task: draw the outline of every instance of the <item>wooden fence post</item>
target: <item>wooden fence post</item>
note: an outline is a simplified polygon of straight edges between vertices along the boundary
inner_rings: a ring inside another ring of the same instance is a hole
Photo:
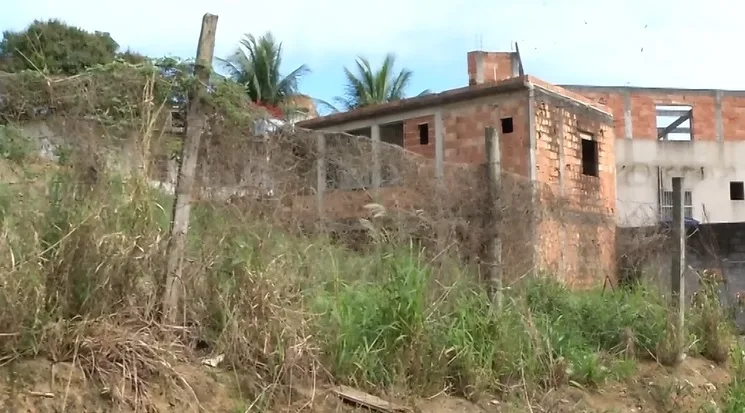
[[[685,267],[685,255],[686,233],[684,223],[684,216],[683,177],[672,177],[673,203],[673,221],[672,225],[673,245],[673,250],[671,268],[671,305],[678,315],[677,324],[678,336],[680,340],[683,340],[684,329],[685,325],[685,279],[684,275]],[[682,350],[682,341],[678,347],[680,352]],[[680,360],[682,353],[677,354]]]
[[[487,127],[485,131],[486,173],[489,197],[488,220],[487,226],[492,232],[488,232],[487,256],[489,291],[490,296],[497,309],[501,310],[503,296],[502,264],[501,221],[499,201],[499,182],[501,173],[499,136],[497,130],[493,127]]]
[[[180,296],[183,287],[182,278],[182,266],[187,238],[190,214],[190,204],[194,183],[201,138],[206,122],[202,101],[205,97],[213,60],[218,16],[207,13],[203,18],[196,56],[195,75],[198,81],[195,89],[190,92],[188,103],[186,125],[186,134],[183,144],[181,161],[175,191],[175,197],[171,220],[171,235],[167,247],[167,254],[168,258],[166,280],[162,301],[163,321],[169,323],[175,323]]]

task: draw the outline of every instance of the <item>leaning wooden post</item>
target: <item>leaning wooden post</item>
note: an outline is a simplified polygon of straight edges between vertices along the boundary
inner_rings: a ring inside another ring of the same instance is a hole
[[[486,175],[489,207],[487,228],[489,227],[487,243],[487,257],[489,289],[490,297],[498,310],[502,309],[502,294],[503,284],[502,277],[501,252],[502,248],[500,234],[499,189],[499,182],[501,173],[499,135],[494,127],[487,127],[485,131]]]
[[[163,321],[171,323],[175,322],[182,287],[182,266],[185,250],[190,214],[190,202],[194,185],[197,162],[201,138],[206,122],[206,115],[203,109],[203,104],[209,80],[215,45],[215,38],[218,16],[207,13],[203,17],[202,26],[198,44],[195,68],[195,73],[197,84],[194,90],[190,91],[188,102],[186,125],[186,134],[183,144],[171,221],[171,236],[168,243],[167,250],[168,261],[167,266],[166,282],[162,299]]]
[[[673,249],[671,271],[671,305],[678,315],[676,328],[680,342],[678,348],[679,349],[678,360],[682,358],[682,345],[685,323],[685,283],[684,278],[686,233],[684,225],[683,200],[683,177],[672,177],[673,203],[673,221],[672,225],[673,245]]]

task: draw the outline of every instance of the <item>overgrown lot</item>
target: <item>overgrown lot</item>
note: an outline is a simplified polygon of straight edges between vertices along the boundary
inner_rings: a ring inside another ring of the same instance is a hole
[[[134,67],[116,63],[70,79],[47,79],[35,72],[0,78],[5,95],[0,108],[0,152],[0,364],[6,367],[44,359],[70,367],[63,388],[68,389],[77,371],[98,402],[135,410],[186,411],[216,392],[227,375],[236,384],[227,391],[241,411],[266,411],[287,407],[297,385],[318,388],[340,382],[377,394],[392,393],[421,399],[446,392],[480,404],[483,400],[539,405],[553,390],[570,386],[592,392],[633,377],[640,362],[658,361],[674,366],[680,345],[691,356],[701,356],[722,364],[732,355],[731,383],[715,397],[725,412],[742,412],[745,379],[742,353],[734,342],[728,318],[716,295],[717,279],[702,277],[703,292],[688,312],[688,332],[681,337],[671,328],[673,319],[659,291],[642,284],[626,289],[571,292],[547,277],[523,279],[507,288],[504,309],[494,310],[474,269],[443,251],[422,250],[404,232],[383,237],[377,217],[370,220],[364,253],[343,248],[321,232],[309,237],[280,224],[250,202],[194,202],[184,272],[181,316],[178,325],[163,325],[158,314],[173,198],[152,188],[141,172],[120,177],[101,158],[120,137],[130,137],[144,166],[159,139],[155,123],[162,122],[162,109],[190,88],[192,78],[172,65],[165,67]],[[225,163],[209,166],[231,176],[244,153],[230,142],[251,125],[250,106],[240,90],[218,84],[211,98],[212,157]],[[56,163],[39,160],[37,146],[11,129],[41,119],[70,141]],[[207,390],[200,391],[183,370],[184,365],[202,369],[198,357],[224,356]],[[68,405],[68,390],[54,390],[55,409]],[[0,399],[9,411],[21,410],[6,393]]]
[[[531,398],[569,383],[591,389],[633,375],[637,359],[669,358],[668,311],[659,293],[643,286],[629,290],[572,292],[547,279],[532,279],[511,286],[503,311],[496,313],[471,269],[405,245],[379,244],[365,255],[345,250],[320,237],[291,236],[243,214],[237,205],[198,203],[194,209],[186,267],[184,317],[179,326],[158,325],[156,313],[170,213],[170,198],[148,187],[143,181],[104,175],[91,185],[74,170],[27,161],[3,161],[4,183],[0,184],[0,218],[2,222],[0,277],[0,358],[5,361],[38,356],[77,364],[98,385],[112,389],[119,402],[147,403],[152,379],[182,389],[175,366],[198,356],[224,354],[222,366],[244,377],[238,398],[267,408],[282,400],[291,382],[346,383],[375,393],[396,392],[425,397],[443,391],[477,401],[483,395],[508,398],[521,393]],[[690,310],[690,354],[700,353],[724,363],[732,338],[725,314],[718,302],[707,301]],[[732,393],[742,392],[742,382],[736,379]]]

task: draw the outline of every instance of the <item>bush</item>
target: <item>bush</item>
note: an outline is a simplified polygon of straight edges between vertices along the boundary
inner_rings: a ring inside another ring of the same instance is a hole
[[[729,350],[735,340],[734,326],[720,300],[719,290],[723,280],[719,275],[709,270],[704,270],[699,276],[699,289],[694,296],[691,314],[688,318],[688,323],[694,336],[698,338],[698,351],[707,358],[719,364],[725,363],[729,357]]]
[[[53,75],[74,75],[94,66],[109,63],[118,57],[130,62],[137,62],[143,60],[142,56],[129,50],[123,53],[117,53],[119,46],[107,33],[98,32],[90,33],[55,19],[45,21],[35,20],[25,30],[17,32],[5,31],[0,42],[0,71],[15,72],[26,70],[36,70]]]

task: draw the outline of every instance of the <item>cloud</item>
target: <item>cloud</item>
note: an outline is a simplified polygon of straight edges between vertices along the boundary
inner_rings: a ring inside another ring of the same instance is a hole
[[[454,76],[465,78],[465,52],[472,49],[509,50],[514,40],[519,43],[527,71],[551,81],[563,83],[660,85],[664,86],[745,88],[745,78],[740,74],[743,61],[742,54],[732,50],[730,42],[745,38],[745,29],[738,21],[745,7],[730,0],[628,0],[621,2],[589,0],[467,0],[460,2],[437,0],[378,0],[374,2],[355,2],[338,0],[265,2],[213,0],[204,8],[188,2],[142,0],[105,4],[100,1],[84,0],[20,2],[0,15],[0,27],[20,29],[34,19],[56,17],[89,30],[109,31],[120,44],[151,55],[193,56],[203,13],[208,12],[219,15],[216,53],[222,57],[232,52],[244,33],[260,34],[270,29],[284,44],[288,65],[308,64],[317,72],[329,71],[340,72],[340,64],[350,64],[356,55],[363,54],[375,62],[387,52],[396,52],[401,63],[437,83],[438,73],[451,72],[443,83],[451,84]]]

